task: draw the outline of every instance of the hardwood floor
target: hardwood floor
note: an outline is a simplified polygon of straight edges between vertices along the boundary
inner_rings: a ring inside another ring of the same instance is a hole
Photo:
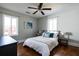
[[[52,50],[50,54],[50,56],[79,56],[79,48],[78,47],[68,46],[58,46]],[[26,46],[24,47],[22,46],[22,42],[21,44],[16,45],[18,46],[17,51],[17,55],[20,56],[41,56],[41,54],[40,54],[34,50]]]

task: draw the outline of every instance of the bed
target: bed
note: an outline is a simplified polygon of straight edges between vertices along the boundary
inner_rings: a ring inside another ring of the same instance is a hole
[[[49,56],[50,54],[50,50],[51,52],[53,48],[54,49],[58,44],[58,38],[56,37],[52,38],[41,36],[36,36],[38,37],[34,37],[26,39],[24,43],[23,42],[23,46],[27,46],[33,49],[39,53],[43,55],[41,56]]]

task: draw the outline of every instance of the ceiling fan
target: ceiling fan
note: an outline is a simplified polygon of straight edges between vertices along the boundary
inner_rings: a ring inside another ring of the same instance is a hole
[[[46,14],[42,11],[45,10],[51,10],[51,8],[42,8],[43,4],[44,3],[39,3],[38,7],[37,8],[33,7],[27,7],[30,9],[36,9],[36,11],[32,14],[36,14],[38,11],[41,12],[42,15],[44,15]]]

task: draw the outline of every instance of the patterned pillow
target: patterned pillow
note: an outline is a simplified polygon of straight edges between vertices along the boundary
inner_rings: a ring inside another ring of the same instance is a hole
[[[42,35],[43,37],[45,34],[45,32],[43,32]]]
[[[43,32],[42,36],[45,37],[49,37],[50,33],[48,32]]]

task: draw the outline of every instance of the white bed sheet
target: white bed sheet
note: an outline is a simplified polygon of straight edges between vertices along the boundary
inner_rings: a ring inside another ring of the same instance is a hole
[[[27,45],[28,47],[32,48],[41,54],[43,55],[41,56],[49,56],[50,55],[50,51],[58,45],[58,41],[57,38],[48,38],[41,36],[37,36],[39,37],[35,37],[26,39],[23,45],[23,46]]]

